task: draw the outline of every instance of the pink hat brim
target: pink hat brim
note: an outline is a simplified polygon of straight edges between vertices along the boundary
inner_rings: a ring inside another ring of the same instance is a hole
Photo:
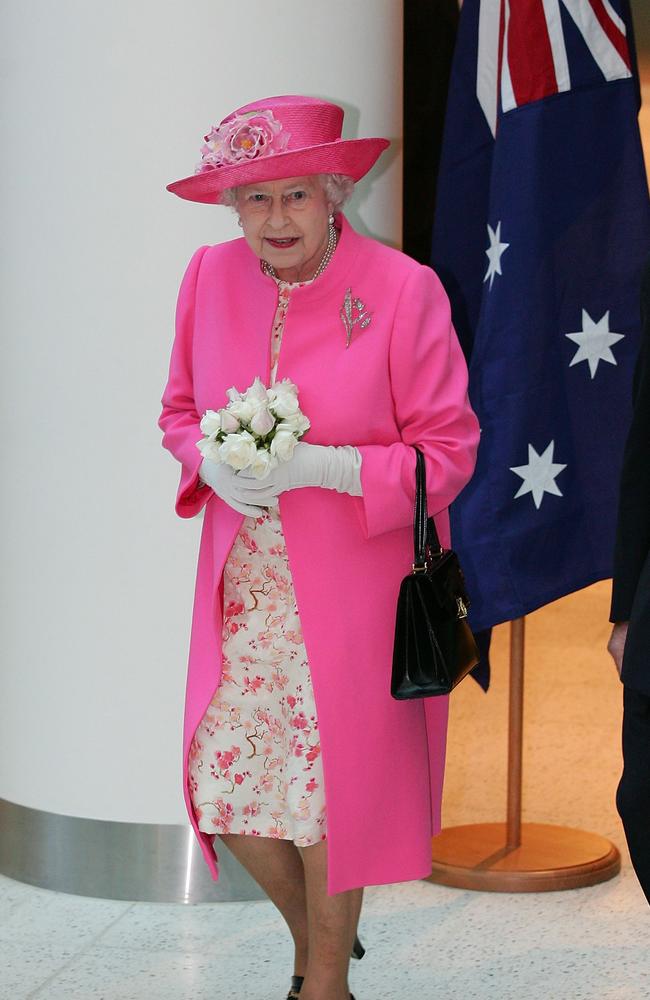
[[[184,199],[202,203],[219,203],[222,193],[229,188],[285,178],[325,173],[338,173],[346,175],[357,181],[367,173],[390,143],[385,138],[365,138],[353,140],[337,140],[333,142],[258,158],[192,175],[168,184],[167,190]]]

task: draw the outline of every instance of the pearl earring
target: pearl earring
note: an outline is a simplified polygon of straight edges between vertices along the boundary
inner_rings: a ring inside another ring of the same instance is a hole
[[[328,222],[330,226],[334,224],[335,218],[334,220],[334,215],[330,213],[329,217],[328,218]]]

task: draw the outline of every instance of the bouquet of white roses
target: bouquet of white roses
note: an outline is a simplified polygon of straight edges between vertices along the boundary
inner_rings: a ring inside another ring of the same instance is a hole
[[[296,444],[300,438],[310,427],[310,422],[299,409],[297,388],[287,377],[267,390],[258,376],[250,387],[242,394],[232,386],[227,392],[229,403],[217,411],[207,409],[199,425],[204,436],[196,445],[204,457],[216,462],[226,463],[236,470],[249,468],[255,477],[261,479],[281,462],[291,458]]]

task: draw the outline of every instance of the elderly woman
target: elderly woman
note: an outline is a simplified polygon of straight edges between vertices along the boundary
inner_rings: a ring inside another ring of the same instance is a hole
[[[467,374],[442,287],[431,269],[353,230],[340,209],[389,143],[383,139],[341,140],[342,109],[323,100],[288,96],[266,99],[236,110],[208,134],[196,173],[168,186],[174,194],[193,201],[234,206],[244,238],[198,249],[189,263],[179,294],[175,338],[160,422],[166,446],[183,466],[175,510],[184,518],[204,510],[189,660],[184,743],[185,791],[189,815],[216,879],[215,836],[231,850],[279,908],[296,944],[291,996],[307,1000],[347,1000],[350,951],[363,952],[356,938],[363,886],[423,878],[431,871],[430,837],[438,831],[446,733],[447,699],[395,702],[389,692],[396,601],[400,580],[411,568],[415,445],[426,455],[428,498],[443,544],[449,543],[447,507],[473,473],[478,426],[467,399]],[[204,457],[197,448],[203,412],[225,407],[231,387],[244,390],[257,376],[268,387],[290,377],[311,426],[291,455],[262,478]]]

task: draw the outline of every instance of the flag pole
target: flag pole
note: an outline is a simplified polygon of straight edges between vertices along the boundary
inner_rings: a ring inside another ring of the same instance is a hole
[[[522,781],[523,773],[523,725],[525,616],[511,621],[510,636],[510,687],[509,710],[508,750],[507,807],[507,832],[506,845],[509,850],[513,850],[521,846]]]
[[[617,848],[606,838],[579,830],[546,824],[522,823],[523,733],[525,618],[521,617],[510,622],[510,680],[509,705],[507,821],[503,823],[484,823],[448,828],[432,840],[432,873],[428,881],[458,888],[485,891],[510,892],[548,891],[584,887],[608,880],[620,872],[621,859]]]

